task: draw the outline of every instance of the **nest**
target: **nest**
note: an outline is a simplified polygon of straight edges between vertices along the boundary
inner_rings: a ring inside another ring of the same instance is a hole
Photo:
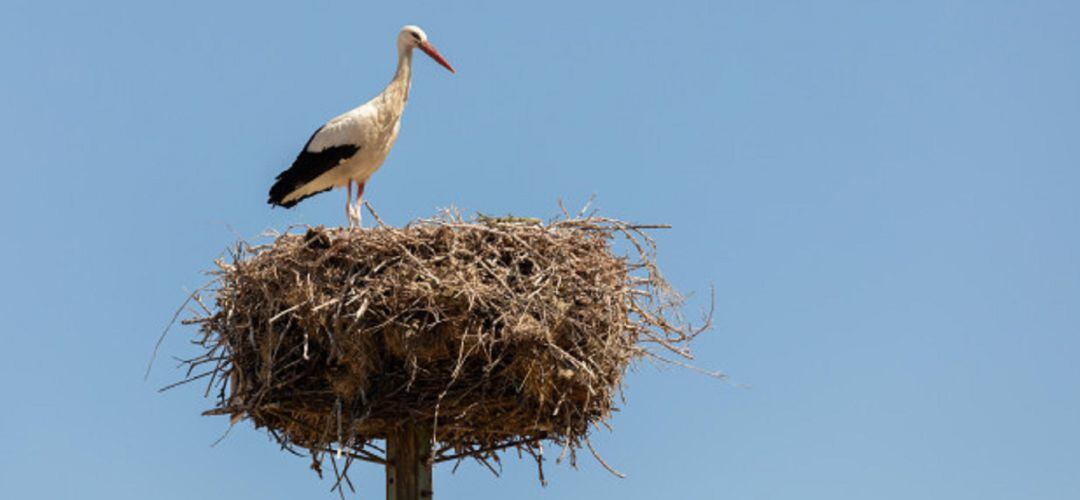
[[[326,453],[383,463],[382,449],[375,445],[409,421],[431,427],[435,461],[475,458],[486,463],[510,446],[539,458],[545,440],[571,455],[587,442],[590,431],[607,420],[616,409],[623,377],[631,362],[642,357],[690,357],[685,343],[704,328],[692,328],[678,318],[679,301],[654,266],[652,241],[642,227],[600,217],[568,218],[548,223],[517,218],[465,220],[453,213],[395,228],[383,225],[363,230],[308,228],[305,232],[284,234],[262,247],[239,244],[228,260],[218,259],[210,292],[214,303],[184,323],[199,325],[202,355],[189,360],[186,382],[208,377],[207,395],[216,389],[216,406],[205,414],[231,416],[234,423],[245,418],[268,431],[286,449],[311,452],[316,470]],[[613,245],[627,251],[616,255]]]

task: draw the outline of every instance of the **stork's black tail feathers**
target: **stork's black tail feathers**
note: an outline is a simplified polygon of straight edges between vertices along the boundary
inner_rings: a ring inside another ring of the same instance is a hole
[[[301,201],[305,197],[295,199],[285,202],[284,198],[294,191],[300,188],[305,183],[293,175],[288,174],[296,174],[291,168],[278,175],[275,182],[270,189],[268,201],[269,204],[286,208],[291,208]]]
[[[290,168],[279,174],[269,192],[268,204],[290,208],[306,198],[331,189],[331,187],[310,193],[300,197],[285,202],[285,198],[335,167],[343,161],[352,157],[360,148],[355,145],[340,145],[327,148],[319,152],[309,152],[306,147],[299,155]]]

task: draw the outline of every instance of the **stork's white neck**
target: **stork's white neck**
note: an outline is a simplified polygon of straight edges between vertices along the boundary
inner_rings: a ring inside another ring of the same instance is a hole
[[[403,111],[408,98],[411,82],[411,70],[412,50],[407,48],[399,48],[399,59],[397,68],[393,78],[380,95],[375,98],[380,104],[376,107],[381,114],[386,113],[390,123],[396,123]]]
[[[403,48],[399,50],[399,59],[397,68],[393,78],[388,87],[396,87],[404,92],[406,99],[411,83],[411,68],[413,51],[412,48]]]

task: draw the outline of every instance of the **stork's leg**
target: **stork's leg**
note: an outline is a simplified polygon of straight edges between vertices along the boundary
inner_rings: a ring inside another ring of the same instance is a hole
[[[349,180],[347,183],[347,196],[346,200],[345,211],[348,223],[348,227],[352,228],[356,222],[355,217],[354,209],[352,203],[352,189],[353,181]]]

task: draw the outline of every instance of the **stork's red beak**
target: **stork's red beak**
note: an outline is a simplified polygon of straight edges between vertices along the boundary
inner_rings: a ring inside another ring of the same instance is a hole
[[[441,65],[453,73],[457,73],[456,72],[449,62],[428,42],[424,41],[419,46],[420,49]]]

